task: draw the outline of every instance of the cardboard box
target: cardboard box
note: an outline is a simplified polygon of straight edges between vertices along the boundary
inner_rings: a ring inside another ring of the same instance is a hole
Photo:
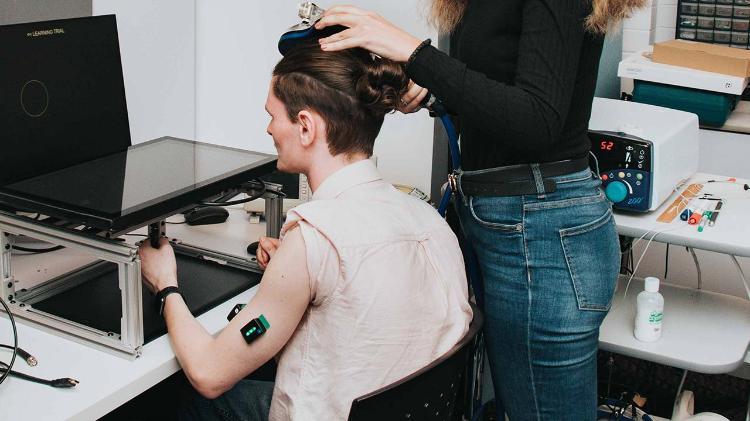
[[[742,77],[750,77],[750,51],[712,44],[681,40],[672,40],[655,44],[652,58],[654,62],[679,66]]]

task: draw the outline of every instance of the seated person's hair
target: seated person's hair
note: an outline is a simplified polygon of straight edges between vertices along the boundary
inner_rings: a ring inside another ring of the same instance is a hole
[[[277,64],[273,72],[273,94],[285,104],[290,120],[296,123],[298,112],[304,109],[314,110],[325,120],[328,145],[331,155],[348,154],[359,152],[371,157],[375,140],[383,123],[385,114],[395,110],[407,88],[408,79],[402,66],[395,62],[372,55],[364,49],[357,48],[336,52],[323,52],[316,41],[296,46]]]

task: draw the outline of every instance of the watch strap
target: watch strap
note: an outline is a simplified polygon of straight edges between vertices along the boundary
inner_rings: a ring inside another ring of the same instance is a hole
[[[159,315],[163,317],[163,314],[166,298],[169,294],[176,293],[182,296],[181,292],[178,287],[174,286],[168,286],[159,291],[156,295],[157,302],[159,307]]]

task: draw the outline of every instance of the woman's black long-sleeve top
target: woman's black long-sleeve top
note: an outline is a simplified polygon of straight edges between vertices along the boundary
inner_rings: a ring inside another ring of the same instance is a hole
[[[430,45],[421,49],[408,64],[407,73],[418,84],[428,89],[444,102],[447,107],[458,116],[461,133],[462,162],[464,170],[471,170],[523,163],[548,162],[585,156],[590,147],[587,131],[604,37],[585,31],[584,20],[592,10],[590,0],[469,0],[461,23],[451,35],[450,57]]]

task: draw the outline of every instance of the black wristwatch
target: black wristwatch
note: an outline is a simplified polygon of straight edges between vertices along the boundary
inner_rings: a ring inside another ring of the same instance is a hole
[[[168,286],[161,290],[156,294],[156,298],[159,309],[159,316],[163,316],[164,309],[166,297],[171,294],[174,293],[180,294],[182,296],[181,292],[178,287],[174,286]]]

